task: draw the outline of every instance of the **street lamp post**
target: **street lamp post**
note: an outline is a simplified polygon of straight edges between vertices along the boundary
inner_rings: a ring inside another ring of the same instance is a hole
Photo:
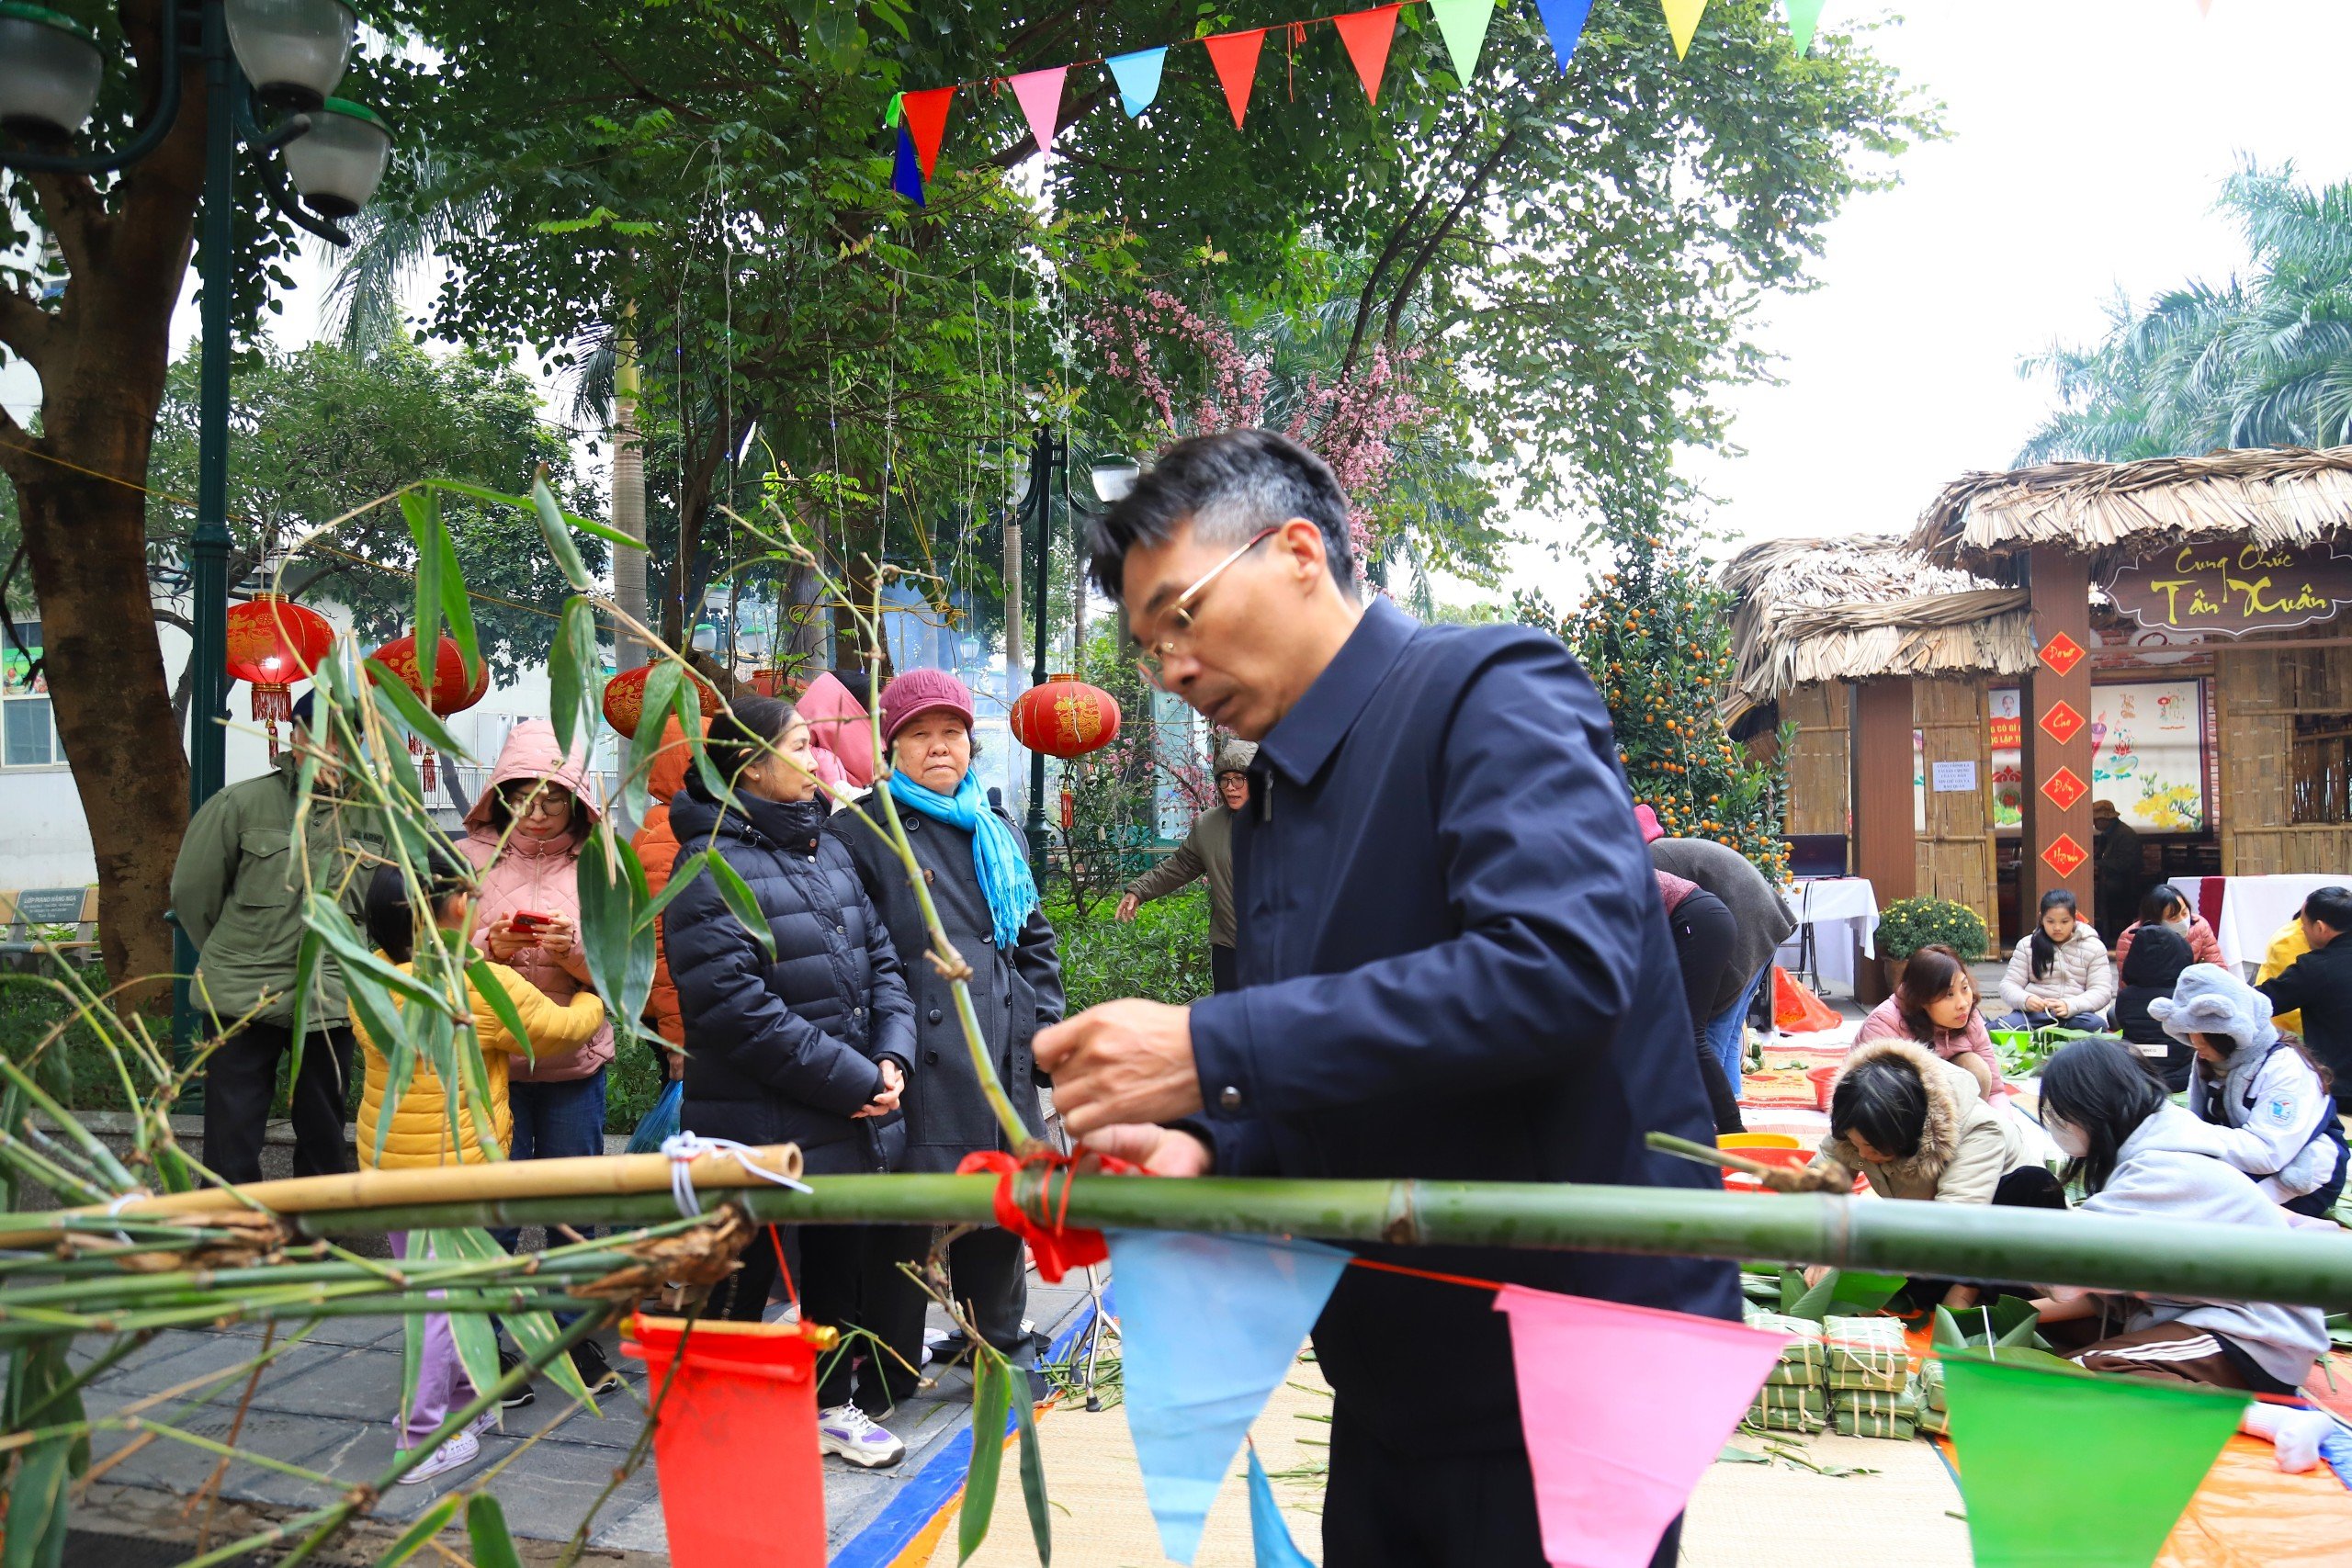
[[[130,142],[111,152],[65,152],[95,107],[105,67],[94,36],[69,18],[38,6],[7,0],[0,4],[0,128],[24,145],[0,148],[0,167],[24,172],[95,174],[119,171],[151,153],[171,130],[182,105],[180,51],[193,41],[205,63],[206,154],[201,234],[202,312],[197,515],[188,543],[191,601],[189,805],[192,816],[225,782],[227,568],[232,545],[226,514],[232,229],[239,143],[263,154],[286,149],[284,172],[266,164],[261,190],[272,208],[308,231],[341,246],[350,237],[332,220],[356,214],[373,194],[390,158],[390,130],[368,109],[329,96],[345,73],[357,19],[343,0],[165,0],[156,109]],[[198,954],[175,922],[175,1042],[184,1055],[197,1026],[187,981]],[[248,107],[253,98],[283,117],[264,130]]]
[[[1033,686],[1047,682],[1048,592],[1051,542],[1051,502],[1057,489],[1073,529],[1074,592],[1083,594],[1087,591],[1075,533],[1078,518],[1098,514],[1080,500],[1069,489],[1069,446],[1067,437],[1049,425],[1040,425],[1033,437],[1027,486],[1015,512],[1020,525],[1035,529],[1035,547],[1032,604],[1034,639]],[[1046,754],[1033,750],[1025,824],[1034,874],[1042,888],[1046,860],[1045,804]],[[1106,507],[1130,493],[1139,471],[1132,458],[1110,454],[1093,459],[1089,476],[1098,502]]]

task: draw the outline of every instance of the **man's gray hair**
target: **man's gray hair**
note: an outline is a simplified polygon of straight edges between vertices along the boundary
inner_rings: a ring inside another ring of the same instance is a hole
[[[1125,559],[1132,547],[1161,544],[1187,521],[1202,544],[1236,548],[1261,531],[1298,517],[1314,523],[1323,535],[1329,570],[1340,588],[1352,590],[1355,579],[1347,497],[1328,465],[1313,453],[1280,434],[1253,428],[1191,438],[1173,445],[1139,477],[1133,491],[1091,526],[1091,572],[1102,591],[1115,602],[1123,602]]]

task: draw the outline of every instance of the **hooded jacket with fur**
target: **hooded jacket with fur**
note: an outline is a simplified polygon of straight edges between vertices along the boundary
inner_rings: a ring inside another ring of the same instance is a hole
[[[1846,1072],[1872,1060],[1893,1061],[1907,1066],[1920,1078],[1926,1100],[1926,1115],[1917,1149],[1906,1157],[1883,1163],[1865,1161],[1845,1139],[1826,1140],[1815,1165],[1832,1159],[1863,1174],[1877,1195],[1886,1198],[1960,1203],[1989,1204],[2003,1176],[2033,1161],[2021,1135],[2000,1113],[1985,1103],[1971,1073],[1909,1041],[1882,1038],[1856,1045],[1846,1059]]]
[[[581,915],[576,866],[586,831],[601,818],[588,777],[585,738],[575,738],[573,753],[568,758],[557,745],[551,724],[535,719],[519,722],[511,731],[484,788],[465,818],[466,836],[456,846],[482,874],[474,943],[487,950],[487,929],[500,918],[520,912],[564,916],[574,923],[575,943],[560,959],[537,947],[524,948],[505,962],[560,1007],[591,985],[584,954],[576,935]],[[512,781],[547,779],[571,792],[581,803],[580,829],[551,839],[533,839],[518,831],[505,834],[494,824],[500,787]],[[614,1057],[613,1023],[607,1018],[584,1046],[514,1060],[513,1082],[569,1081],[591,1077]]]

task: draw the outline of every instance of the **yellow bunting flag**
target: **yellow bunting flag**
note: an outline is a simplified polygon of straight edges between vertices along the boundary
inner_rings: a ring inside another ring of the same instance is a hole
[[[1693,37],[1709,0],[1661,0],[1664,14],[1679,60],[1686,58]]]

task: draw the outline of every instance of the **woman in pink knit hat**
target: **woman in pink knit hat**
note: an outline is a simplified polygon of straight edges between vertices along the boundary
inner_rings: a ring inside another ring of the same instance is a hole
[[[880,694],[880,718],[888,772],[878,786],[889,790],[948,940],[972,970],[969,992],[994,1071],[1033,1136],[1043,1137],[1044,1126],[1032,1045],[1035,1032],[1063,1017],[1064,998],[1054,931],[1043,916],[1023,837],[1011,817],[990,804],[972,771],[974,703],[965,682],[944,671],[917,668],[897,676]],[[910,1077],[904,1104],[910,1141],[902,1170],[950,1173],[968,1152],[1011,1148],[984,1100],[948,984],[922,954],[933,945],[917,898],[897,855],[853,813],[840,812],[826,823],[855,858],[861,878],[902,958],[915,1003],[919,1069]],[[975,1325],[990,1343],[1024,1364],[1035,1355],[1023,1331],[1026,1283],[1022,1243],[1012,1233],[992,1228],[967,1234],[948,1248],[956,1297],[969,1305]],[[918,1361],[923,1307],[918,1295],[891,1343]]]

